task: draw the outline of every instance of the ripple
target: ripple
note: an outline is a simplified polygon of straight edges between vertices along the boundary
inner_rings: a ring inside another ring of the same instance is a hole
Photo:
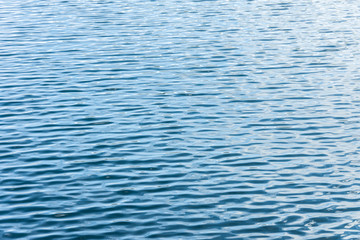
[[[303,0],[293,3],[276,0],[270,2],[265,0],[236,2],[211,0],[185,1],[67,1],[57,0],[52,2],[16,0],[0,6],[1,43],[0,146],[0,239],[291,239],[358,239],[360,210],[356,203],[359,199],[358,156],[359,107],[358,40],[358,15],[354,1],[313,1]]]

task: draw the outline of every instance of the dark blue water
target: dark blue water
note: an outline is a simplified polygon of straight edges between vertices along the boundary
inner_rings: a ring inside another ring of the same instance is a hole
[[[360,120],[360,2],[353,0],[308,0],[292,1],[280,0],[198,1],[157,0],[76,0],[70,1],[0,0],[0,239],[85,239],[277,239],[360,239],[360,171],[359,146]]]

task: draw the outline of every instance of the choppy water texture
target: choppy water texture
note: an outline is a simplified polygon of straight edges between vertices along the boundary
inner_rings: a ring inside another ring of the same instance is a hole
[[[70,1],[0,0],[0,235],[0,239],[130,239],[360,239],[360,161],[359,156],[360,110],[360,31],[359,1],[312,0],[288,1],[284,0],[192,1],[161,0],[157,1],[133,0],[74,0]]]

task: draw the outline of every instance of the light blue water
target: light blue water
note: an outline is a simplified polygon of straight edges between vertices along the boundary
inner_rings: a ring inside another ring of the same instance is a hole
[[[359,147],[360,121],[360,2],[351,0],[302,0],[296,1],[274,0],[205,1],[83,0],[62,1],[0,0],[0,239],[130,239],[360,239],[360,170]]]

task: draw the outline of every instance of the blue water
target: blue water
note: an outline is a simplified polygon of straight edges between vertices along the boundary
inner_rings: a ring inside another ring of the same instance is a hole
[[[276,240],[299,239],[360,239],[360,162],[359,153],[360,113],[360,2],[353,0],[252,0],[226,1],[180,0],[74,0],[70,1],[0,0],[0,239],[85,239],[272,239]]]

